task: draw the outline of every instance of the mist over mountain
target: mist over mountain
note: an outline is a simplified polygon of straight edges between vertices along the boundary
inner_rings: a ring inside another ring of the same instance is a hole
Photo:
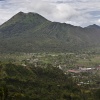
[[[0,52],[72,52],[82,50],[88,48],[99,47],[100,45],[100,26],[94,24],[84,28],[76,26],[71,25],[69,24],[56,22],[52,22],[48,20],[40,15],[36,13],[30,13],[32,12],[26,13],[20,12],[18,13],[6,22],[0,26]]]

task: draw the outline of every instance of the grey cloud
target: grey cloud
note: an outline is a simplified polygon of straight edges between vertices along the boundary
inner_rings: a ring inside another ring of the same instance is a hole
[[[98,19],[100,19],[99,17],[100,15],[99,11],[100,13],[100,0],[56,0],[56,3],[60,3],[59,2],[63,4],[68,4],[72,7],[77,11],[80,13],[77,18],[75,17],[74,17],[70,20],[66,21],[69,23],[76,25],[86,26],[91,24],[95,24],[93,23],[100,25],[100,20]],[[99,20],[99,22],[97,21]]]
[[[9,16],[11,13],[11,16],[16,13],[20,11],[28,12],[32,11],[30,12],[36,12],[42,15],[48,19],[52,21],[64,22],[69,19],[78,14],[78,12],[69,5],[65,4],[54,4],[40,0],[23,0],[19,1],[15,0],[12,0],[8,1],[4,4],[6,5],[4,9],[3,8],[4,12],[3,14],[1,11],[3,17],[6,13],[7,12],[9,12]],[[4,18],[5,19],[8,17]]]
[[[52,21],[63,22],[69,23],[74,25],[78,25],[79,27],[79,25],[84,26],[91,24],[100,24],[99,11],[100,11],[100,1],[98,0],[7,0],[4,2],[0,2],[0,23],[2,23],[10,18],[15,14],[20,11],[29,12],[34,12],[38,13],[42,15],[48,19]]]

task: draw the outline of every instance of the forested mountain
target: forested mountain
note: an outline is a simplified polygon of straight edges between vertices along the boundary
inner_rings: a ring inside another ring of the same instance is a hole
[[[96,25],[91,25],[87,27],[84,28],[75,26],[69,24],[56,22],[52,22],[46,19],[40,15],[36,13],[26,13],[20,12],[14,16],[6,22],[0,26],[0,52],[68,52],[66,51],[70,52],[77,51],[88,48],[99,47],[100,45],[100,27]]]

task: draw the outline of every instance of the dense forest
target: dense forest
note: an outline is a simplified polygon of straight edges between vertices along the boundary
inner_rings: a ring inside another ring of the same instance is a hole
[[[35,67],[34,65],[30,66],[26,66],[18,65],[10,63],[2,63],[1,61],[0,66],[0,100],[100,100],[100,89],[90,89],[90,87],[86,86],[78,86],[74,81],[69,75],[65,75],[62,70],[58,69],[60,68],[53,67],[50,63],[48,66],[44,67]]]

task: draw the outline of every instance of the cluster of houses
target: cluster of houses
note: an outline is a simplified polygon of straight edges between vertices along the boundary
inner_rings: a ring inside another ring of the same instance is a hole
[[[91,82],[91,78],[88,77],[90,76],[80,76],[83,74],[80,74],[85,72],[88,73],[92,74],[90,73],[96,73],[94,72],[100,71],[100,65],[96,67],[90,67],[86,68],[84,67],[80,67],[75,69],[67,70],[67,73],[71,73],[73,78],[78,80],[76,80],[78,86],[87,85],[88,85],[95,82],[96,84],[97,82],[92,80]],[[65,72],[65,74],[66,74],[66,73]]]
[[[81,67],[79,67],[78,69],[74,69],[68,70],[66,71],[70,73],[75,73],[88,72],[92,72],[96,70],[100,70],[100,65],[94,68],[92,67],[87,68]]]

